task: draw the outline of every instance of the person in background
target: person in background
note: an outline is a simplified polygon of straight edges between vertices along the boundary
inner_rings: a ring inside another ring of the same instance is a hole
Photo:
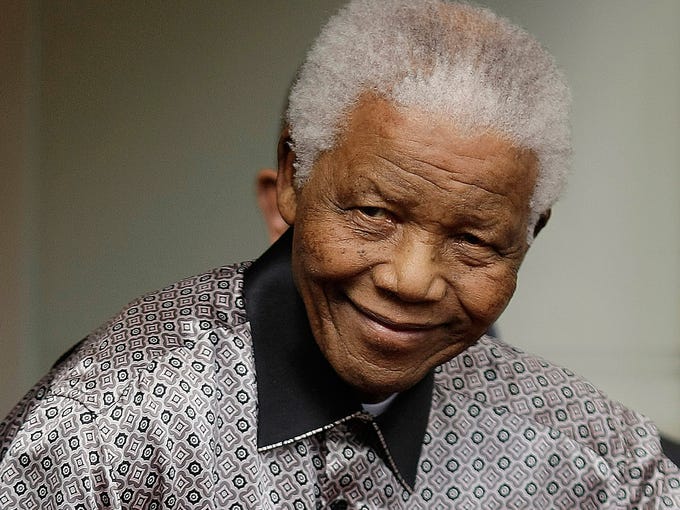
[[[270,168],[263,168],[257,172],[255,182],[256,201],[264,221],[270,243],[274,243],[289,227],[289,226],[282,217],[278,209],[276,185],[277,171]]]
[[[330,19],[310,51],[292,90],[277,153],[276,197],[281,216],[290,227],[258,260],[221,267],[141,297],[89,336],[34,387],[0,425],[0,505],[4,508],[436,509],[441,508],[679,508],[680,472],[662,453],[655,427],[649,420],[611,400],[582,378],[485,334],[512,298],[520,265],[564,187],[569,161],[568,88],[552,57],[529,34],[487,10],[438,0],[353,0]]]

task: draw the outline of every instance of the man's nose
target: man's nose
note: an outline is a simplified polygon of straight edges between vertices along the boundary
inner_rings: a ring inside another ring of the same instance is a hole
[[[378,287],[408,302],[437,301],[445,296],[447,284],[443,275],[436,244],[426,236],[418,236],[414,234],[405,235],[387,256],[385,262],[376,266],[372,272],[374,284]]]

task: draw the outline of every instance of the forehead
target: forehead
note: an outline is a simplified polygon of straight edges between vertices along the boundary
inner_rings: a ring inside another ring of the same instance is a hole
[[[536,180],[537,161],[532,152],[515,147],[509,140],[491,132],[474,133],[462,132],[450,121],[413,108],[400,108],[381,98],[369,97],[361,100],[358,105],[348,116],[346,126],[338,143],[331,153],[339,164],[334,170],[348,177],[346,173],[352,170],[352,180],[344,185],[387,178],[394,186],[423,184],[424,180],[432,184],[428,188],[442,192],[458,193],[462,190],[474,194],[502,195],[511,200],[515,206],[528,207]]]

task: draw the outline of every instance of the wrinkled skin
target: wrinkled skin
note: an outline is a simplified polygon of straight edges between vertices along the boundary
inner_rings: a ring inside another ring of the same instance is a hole
[[[509,142],[491,134],[465,138],[450,123],[435,122],[414,110],[397,109],[378,98],[364,98],[350,116],[348,126],[336,147],[320,156],[306,185],[298,191],[292,184],[294,153],[282,142],[279,149],[278,199],[281,213],[287,223],[294,224],[293,273],[318,345],[338,374],[359,392],[365,402],[374,402],[415,385],[434,367],[454,357],[474,343],[500,315],[515,290],[517,272],[528,248],[526,238],[529,204],[536,177],[536,160],[532,153],[514,148]]]

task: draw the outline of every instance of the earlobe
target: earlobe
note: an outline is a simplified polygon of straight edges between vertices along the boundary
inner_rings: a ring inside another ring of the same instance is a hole
[[[548,210],[541,214],[534,228],[533,237],[535,238],[538,234],[546,225],[551,215],[551,209]]]
[[[287,224],[292,225],[295,221],[297,202],[297,193],[294,183],[295,171],[294,164],[296,156],[291,144],[290,133],[287,125],[283,130],[280,138],[277,151],[278,169],[276,182],[277,198],[279,211],[282,217]]]

